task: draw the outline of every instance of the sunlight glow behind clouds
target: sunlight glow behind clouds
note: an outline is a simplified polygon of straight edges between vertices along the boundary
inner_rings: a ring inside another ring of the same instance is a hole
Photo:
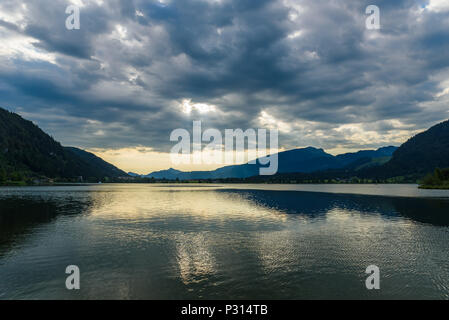
[[[279,128],[281,149],[310,146],[321,147],[327,150],[357,150],[402,143],[413,134],[447,118],[448,114],[449,40],[449,1],[433,0],[419,11],[420,2],[415,0],[380,2],[382,30],[372,32],[365,29],[365,9],[369,1],[328,2],[323,0],[305,1],[288,0],[258,1],[227,0],[219,1],[160,1],[30,0],[26,1],[2,0],[0,4],[0,34],[3,44],[0,48],[0,105],[28,117],[64,144],[90,149],[121,150],[145,147],[157,153],[167,153],[170,148],[169,135],[174,128],[191,128],[192,120],[202,120],[205,127],[217,129],[271,127]],[[65,30],[65,7],[71,3],[81,6],[81,29],[76,31]]]
[[[0,58],[11,60],[15,59],[27,61],[38,60],[56,64],[56,58],[55,54],[46,52],[35,47],[36,40],[30,37],[20,36],[16,36],[12,37],[6,33],[0,27],[0,36],[2,43],[0,47]]]
[[[437,12],[449,11],[449,1],[445,0],[429,0],[429,4],[425,7],[429,10]]]
[[[215,112],[216,110],[216,106],[207,104],[205,103],[192,103],[191,99],[183,99],[181,105],[182,111],[186,114],[190,114],[193,112],[191,111],[196,111],[200,113],[201,114],[205,114],[211,112]]]

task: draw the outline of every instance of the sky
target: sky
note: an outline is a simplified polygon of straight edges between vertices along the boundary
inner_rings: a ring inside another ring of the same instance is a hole
[[[332,154],[391,145],[399,145],[418,132],[449,118],[449,0],[372,0],[368,1],[336,0],[164,0],[154,1],[132,0],[0,0],[0,107],[13,111],[32,121],[64,145],[78,147],[91,151],[124,170],[143,174],[173,167],[168,154],[174,145],[169,134],[176,128],[192,129],[192,121],[202,121],[203,128],[229,129],[274,128],[279,130],[279,145],[282,150],[310,146],[322,148]],[[67,30],[65,9],[72,3],[80,8],[80,30]],[[380,10],[380,30],[366,29],[367,5],[377,5]],[[217,166],[180,165],[175,167],[184,170],[210,169]]]

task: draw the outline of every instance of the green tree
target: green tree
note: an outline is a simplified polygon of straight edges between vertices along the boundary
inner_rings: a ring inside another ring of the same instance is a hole
[[[20,172],[16,171],[13,171],[10,175],[11,180],[14,181],[21,181],[23,180],[23,176]]]
[[[4,183],[7,179],[6,170],[2,167],[0,167],[0,183]]]

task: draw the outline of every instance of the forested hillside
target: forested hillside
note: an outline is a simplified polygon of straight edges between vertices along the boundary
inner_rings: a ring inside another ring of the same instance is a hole
[[[20,116],[16,114],[0,108],[0,182],[8,180],[15,181],[20,181],[34,177],[62,178],[71,179],[79,177],[101,179],[105,177],[113,177],[124,176],[127,174],[90,153],[74,148],[70,148],[64,147],[30,121],[24,119]]]
[[[423,178],[426,174],[431,173],[437,168],[445,168],[449,167],[449,120],[438,124],[423,132],[418,134],[410,139],[402,145],[395,151],[391,160],[382,166],[366,171],[365,176],[384,178],[395,177],[403,177],[408,180],[417,180]]]

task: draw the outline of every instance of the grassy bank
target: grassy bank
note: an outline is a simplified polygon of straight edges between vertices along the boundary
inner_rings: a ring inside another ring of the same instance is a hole
[[[449,189],[449,168],[443,169],[436,168],[433,174],[429,174],[422,180],[420,185],[419,188],[424,189]]]
[[[448,190],[449,188],[449,184],[446,184],[442,185],[420,185],[419,188],[422,189],[437,189]]]

